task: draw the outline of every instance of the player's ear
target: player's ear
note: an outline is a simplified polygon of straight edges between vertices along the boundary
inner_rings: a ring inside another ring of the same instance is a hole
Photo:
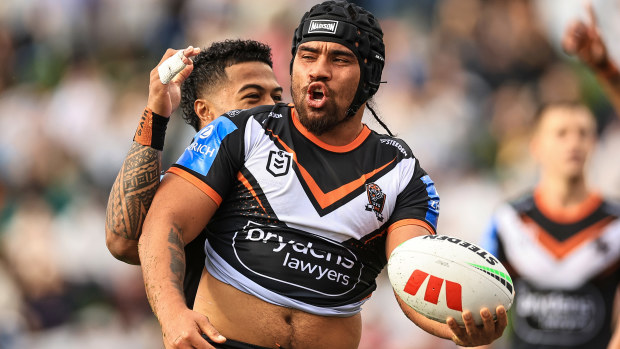
[[[200,125],[205,125],[212,121],[216,117],[214,114],[214,106],[209,100],[199,98],[195,100],[194,105],[194,110],[200,120]]]

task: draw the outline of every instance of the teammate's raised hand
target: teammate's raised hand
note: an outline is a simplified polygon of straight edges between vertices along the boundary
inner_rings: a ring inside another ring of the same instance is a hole
[[[164,84],[160,78],[159,68],[166,60],[179,52],[181,50],[168,49],[157,66],[151,71],[150,76],[149,93],[147,105],[154,113],[167,117],[169,117],[172,113],[179,106],[181,94],[180,87],[184,80],[189,76],[193,69],[193,64],[190,58],[200,53],[200,48],[196,48],[190,46],[182,50],[183,54],[180,58],[185,65],[185,67],[168,82],[170,83]]]
[[[596,15],[590,2],[587,6],[589,20],[586,22],[581,20],[577,20],[571,23],[567,28],[562,39],[562,46],[566,53],[574,55],[596,72],[602,69],[606,69],[610,62],[607,49],[602,39],[598,26]]]

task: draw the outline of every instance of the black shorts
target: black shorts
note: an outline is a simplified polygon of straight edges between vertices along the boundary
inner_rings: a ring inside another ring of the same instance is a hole
[[[271,349],[266,347],[251,344],[230,339],[228,339],[222,344],[214,342],[204,334],[202,336],[213,346],[218,349]]]

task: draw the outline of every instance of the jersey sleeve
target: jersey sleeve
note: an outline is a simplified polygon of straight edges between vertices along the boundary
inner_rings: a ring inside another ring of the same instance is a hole
[[[436,233],[439,211],[439,196],[435,187],[434,183],[428,174],[420,167],[416,160],[414,170],[409,182],[398,196],[394,212],[390,218],[388,229],[388,233],[396,228],[406,225],[419,225],[429,230],[432,234]]]
[[[483,248],[494,255],[497,255],[499,245],[497,233],[497,227],[496,222],[494,216],[488,224],[488,225],[481,237],[480,243]]]
[[[497,218],[494,215],[489,222],[487,228],[483,233],[480,240],[480,246],[495,256],[500,262],[505,263],[505,257],[503,249],[498,230]]]
[[[243,163],[244,157],[244,143],[243,134],[236,123],[225,115],[215,119],[196,134],[191,143],[184,151],[177,161],[167,172],[177,175],[187,180],[205,193],[219,205],[226,194]]]

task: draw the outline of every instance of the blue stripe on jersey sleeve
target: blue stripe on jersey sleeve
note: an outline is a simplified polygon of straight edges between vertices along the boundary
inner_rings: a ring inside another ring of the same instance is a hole
[[[492,219],[490,223],[482,237],[481,242],[481,247],[483,248],[495,256],[497,256],[499,249],[497,229],[497,224],[495,220],[496,219]]]
[[[196,172],[206,176],[211,167],[216,156],[219,151],[222,141],[225,137],[237,129],[237,126],[227,117],[221,116],[214,120],[201,130],[194,137],[193,142],[186,149],[175,164],[181,165]]]
[[[434,228],[437,229],[437,225],[439,212],[439,203],[440,199],[436,189],[434,183],[431,178],[427,175],[420,178],[426,186],[426,190],[429,198],[428,202],[428,207],[427,212],[425,218],[427,222],[431,223]]]

